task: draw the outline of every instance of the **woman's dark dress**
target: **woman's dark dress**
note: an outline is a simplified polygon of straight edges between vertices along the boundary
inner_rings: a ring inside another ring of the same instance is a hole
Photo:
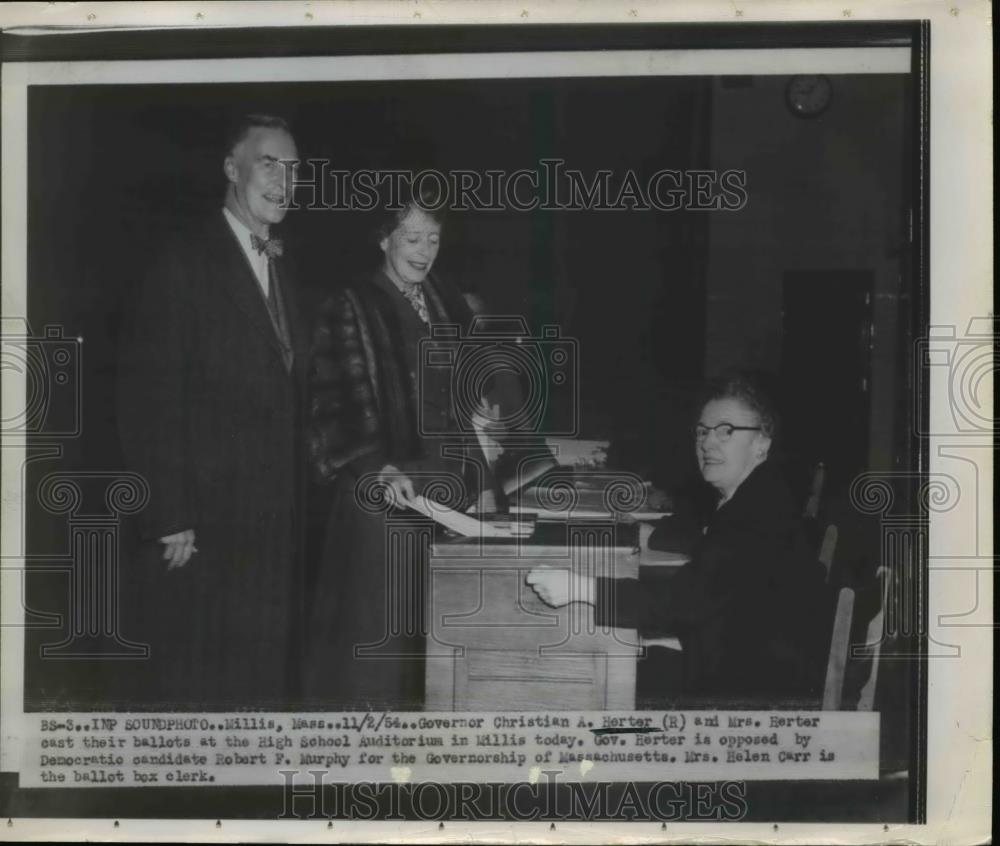
[[[701,535],[688,518],[666,518],[650,538],[651,548],[689,551],[692,560],[669,578],[642,572],[639,580],[619,580],[614,583],[613,601],[598,602],[598,620],[636,628],[646,636],[676,635],[682,644],[679,672],[669,679],[666,661],[658,669],[655,657],[640,666],[640,696],[646,706],[665,701],[741,707],[762,707],[780,704],[810,704],[819,696],[824,666],[829,609],[823,583],[823,572],[814,552],[805,543],[798,505],[773,462],[766,461],[752,472],[726,503],[711,513]],[[598,597],[611,597],[609,580],[599,580]]]
[[[411,305],[381,271],[369,282],[338,294],[324,304],[318,317],[310,375],[310,458],[316,480],[315,499],[329,505],[325,531],[313,532],[320,550],[309,617],[304,689],[307,705],[335,708],[413,710],[423,708],[425,639],[426,545],[431,525],[413,511],[387,510],[370,501],[371,480],[388,463],[409,475],[418,494],[432,482],[446,481],[454,493],[449,504],[460,509],[490,482],[488,471],[456,425],[451,398],[451,374],[449,368],[419,368],[420,341],[431,333]],[[431,277],[423,285],[431,323],[468,326],[472,316],[457,290]],[[458,457],[442,457],[442,446],[450,443]]]

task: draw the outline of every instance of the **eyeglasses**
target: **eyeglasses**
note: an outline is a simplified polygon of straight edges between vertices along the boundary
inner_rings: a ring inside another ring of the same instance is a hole
[[[697,443],[705,440],[710,432],[714,432],[718,442],[723,443],[729,441],[735,431],[761,431],[763,427],[757,426],[739,426],[727,423],[720,423],[713,427],[709,427],[699,424],[695,426],[695,435]]]

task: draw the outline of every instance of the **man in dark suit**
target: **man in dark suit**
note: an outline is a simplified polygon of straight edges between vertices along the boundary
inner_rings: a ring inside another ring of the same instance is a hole
[[[119,427],[126,462],[148,480],[151,499],[139,519],[144,551],[135,557],[140,635],[150,643],[156,705],[164,707],[222,708],[277,705],[290,699],[301,601],[300,422],[307,352],[281,243],[271,237],[270,227],[284,219],[292,192],[292,164],[298,156],[288,125],[280,118],[250,114],[234,128],[223,163],[227,185],[224,207],[165,249],[141,285],[131,319],[126,318],[119,372]]]

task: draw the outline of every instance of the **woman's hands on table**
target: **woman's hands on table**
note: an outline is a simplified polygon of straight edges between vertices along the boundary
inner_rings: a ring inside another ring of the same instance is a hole
[[[394,465],[386,464],[379,473],[378,482],[385,486],[390,503],[397,507],[402,507],[415,497],[415,490],[411,479]]]
[[[544,603],[552,607],[561,607],[572,602],[583,602],[591,605],[595,604],[596,582],[595,578],[570,573],[565,569],[541,567],[531,570],[526,578],[527,583]]]

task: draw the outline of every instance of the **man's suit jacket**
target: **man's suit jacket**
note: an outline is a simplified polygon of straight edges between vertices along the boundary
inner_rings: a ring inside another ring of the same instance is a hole
[[[141,622],[153,648],[153,664],[166,696],[205,707],[282,701],[287,694],[286,677],[300,609],[301,412],[307,354],[291,276],[279,261],[279,274],[295,355],[292,371],[287,370],[261,288],[220,209],[198,229],[168,246],[142,283],[133,310],[124,325],[119,377],[119,427],[126,462],[148,479],[152,496],[138,523],[147,552],[133,576],[139,587]],[[185,567],[168,572],[156,557],[162,550],[156,538],[194,528],[198,551]]]

